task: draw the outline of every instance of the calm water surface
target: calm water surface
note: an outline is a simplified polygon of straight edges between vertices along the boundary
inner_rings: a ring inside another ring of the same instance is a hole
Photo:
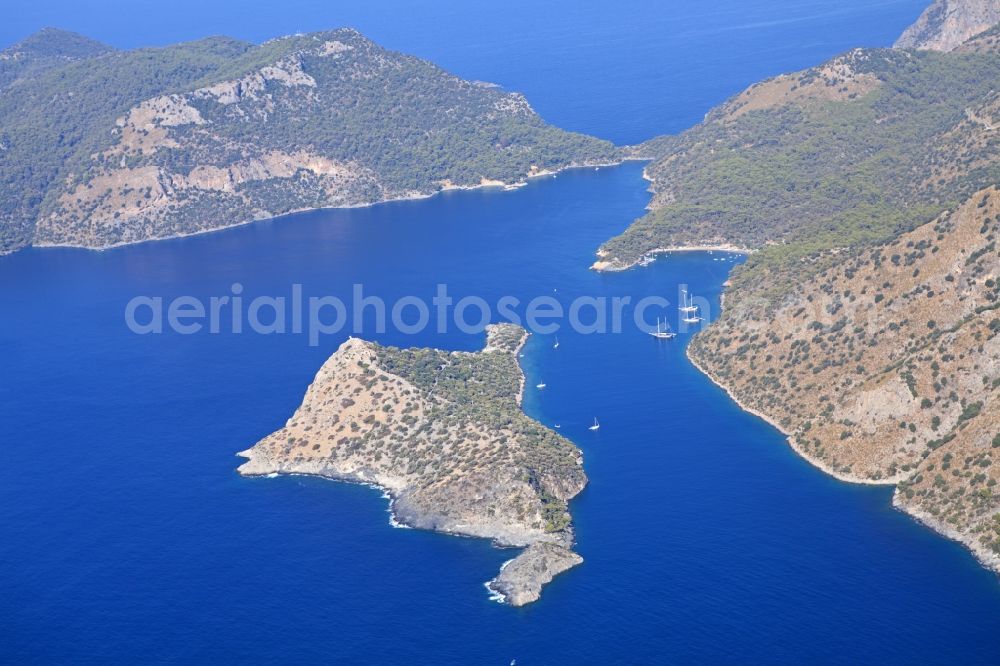
[[[295,282],[312,294],[349,295],[355,282],[381,297],[431,296],[441,282],[456,296],[617,296],[676,295],[683,283],[715,305],[730,265],[715,255],[674,256],[641,270],[603,276],[587,270],[596,247],[641,213],[648,200],[639,163],[617,168],[568,172],[511,193],[478,190],[357,210],[308,213],[215,234],[110,251],[31,250],[0,259],[0,606],[0,661],[303,661],[450,663],[627,663],[702,659],[709,662],[823,662],[844,659],[928,663],[995,663],[1000,652],[1000,585],[963,550],[891,510],[889,489],[841,485],[793,455],[773,428],[739,410],[683,358],[689,334],[663,345],[630,328],[620,335],[585,336],[562,330],[558,350],[549,336],[534,336],[523,359],[531,387],[543,378],[548,388],[527,393],[526,411],[573,439],[584,450],[590,485],[572,505],[584,565],[556,579],[536,605],[515,610],[489,601],[482,585],[511,554],[484,541],[389,528],[385,502],[373,489],[304,478],[242,479],[234,454],[285,423],[321,363],[347,335],[332,336],[313,349],[303,335],[131,335],[124,325],[123,305],[136,294],[222,296],[238,280],[248,295],[286,295]],[[58,23],[121,44],[158,43],[215,31],[255,38],[351,23],[391,46],[432,57],[460,74],[523,89],[551,121],[628,142],[690,124],[721,98],[756,78],[810,64],[854,44],[884,44],[919,12],[921,2],[824,2],[688,4],[549,7],[468,10],[429,2],[406,14],[299,2],[298,14],[201,9],[199,25],[155,7],[127,21],[125,11],[37,1],[14,11],[14,26]],[[476,350],[483,338],[455,332],[408,337],[389,330],[379,341]],[[595,415],[602,419],[599,433],[586,430]]]

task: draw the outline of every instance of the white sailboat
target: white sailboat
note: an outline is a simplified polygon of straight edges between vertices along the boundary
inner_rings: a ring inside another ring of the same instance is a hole
[[[540,390],[544,389],[547,385],[543,382],[536,385],[536,388]]]
[[[555,342],[553,346],[553,349],[558,349],[560,345],[558,338],[558,336],[555,337]]]
[[[682,305],[678,308],[683,314],[692,313],[697,311],[698,307],[693,304],[693,299],[686,290],[682,290]]]
[[[595,431],[600,429],[600,425],[597,418],[595,417],[593,425],[588,428],[590,429],[588,430]]]
[[[689,324],[696,324],[704,320],[698,315],[695,309],[694,313],[687,316],[683,318],[682,322]]]
[[[678,309],[685,315],[681,318],[684,323],[693,324],[701,322],[704,319],[698,315],[699,306],[695,305],[693,302],[693,297],[690,296],[686,290],[683,290],[684,297],[682,306]]]
[[[650,332],[651,336],[657,339],[670,339],[676,336],[676,334],[670,330],[669,326],[666,322],[664,317],[663,323],[658,317],[657,324],[657,328],[655,332]]]

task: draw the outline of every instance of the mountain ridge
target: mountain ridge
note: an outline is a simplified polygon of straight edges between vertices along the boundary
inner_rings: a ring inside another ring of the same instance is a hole
[[[0,213],[0,250],[10,251],[31,244],[98,248],[204,232],[303,209],[361,205],[430,194],[452,187],[520,184],[531,176],[572,166],[619,162],[623,154],[610,143],[546,125],[522,95],[460,79],[426,61],[382,48],[351,28],[275,38],[258,46],[220,36],[166,47],[106,52],[41,69],[28,80],[18,80],[0,91],[0,177],[0,194],[6,194]]]

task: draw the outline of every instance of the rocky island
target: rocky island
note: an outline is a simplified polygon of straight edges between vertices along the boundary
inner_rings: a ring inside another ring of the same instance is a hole
[[[907,49],[856,49],[817,67],[758,83],[709,113],[703,123],[680,135],[655,138],[635,150],[653,160],[646,170],[654,195],[648,214],[601,248],[595,270],[622,270],[660,253],[686,247],[748,248],[754,253],[732,273],[722,316],[690,342],[688,357],[745,408],[782,429],[794,449],[816,466],[844,481],[895,485],[894,504],[933,529],[966,545],[983,565],[1000,572],[1000,191],[1000,142],[1000,30],[997,3],[974,0],[938,0],[898,42]]]
[[[219,36],[166,47],[120,51],[66,31],[47,29],[0,52],[0,254],[30,245],[99,248],[205,232],[304,209],[357,206],[390,200],[423,197],[445,189],[523,184],[528,178],[570,167],[618,162],[620,151],[608,142],[546,125],[523,96],[490,84],[463,80],[423,60],[384,49],[351,28],[288,36],[258,45]]]
[[[509,563],[488,587],[514,606],[537,600],[543,585],[559,573],[583,561],[573,550],[573,530],[567,502],[586,486],[581,452],[569,441],[525,415],[520,407],[524,378],[516,358],[528,332],[508,323],[488,327],[486,347],[477,353],[387,347],[355,338],[347,340],[324,364],[309,387],[302,404],[283,427],[240,454],[248,460],[238,468],[242,475],[305,474],[378,486],[388,492],[395,520],[405,525],[459,535],[488,538],[502,546],[527,548]]]

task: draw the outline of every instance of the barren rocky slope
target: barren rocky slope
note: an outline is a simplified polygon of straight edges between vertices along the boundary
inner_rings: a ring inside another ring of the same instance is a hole
[[[898,48],[911,48],[950,51],[1000,22],[1000,3],[995,0],[935,0],[931,6],[927,8],[914,24],[903,33],[894,45]]]
[[[1000,192],[990,187],[955,210],[883,246],[861,251],[838,250],[834,264],[772,308],[751,298],[737,298],[722,319],[695,338],[689,349],[690,357],[747,408],[763,415],[780,427],[798,452],[825,470],[847,481],[897,483],[896,504],[940,531],[967,544],[984,564],[1000,570],[1000,352]]]
[[[163,48],[116,51],[67,32],[45,31],[0,53],[0,253],[31,244],[101,247],[208,231],[301,209],[356,205],[431,194],[445,188],[520,183],[531,175],[568,166],[616,161],[620,153],[609,143],[546,125],[522,95],[487,84],[462,80],[421,59],[385,50],[351,29],[282,37],[258,46],[221,37]]]
[[[530,547],[506,567],[491,587],[517,606],[537,599],[542,586],[558,573],[582,561],[572,550],[573,534],[567,502],[586,485],[581,453],[572,443],[526,416],[519,407],[523,378],[516,356],[528,333],[510,323],[490,326],[486,348],[478,353],[450,352],[432,349],[398,349],[350,338],[321,368],[297,411],[283,427],[240,454],[248,459],[238,470],[243,475],[306,474],[378,485],[390,494],[395,519],[413,527],[491,539],[504,546]]]

